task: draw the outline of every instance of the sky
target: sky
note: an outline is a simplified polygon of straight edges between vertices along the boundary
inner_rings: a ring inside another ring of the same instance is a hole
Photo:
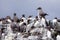
[[[42,7],[43,11],[49,15],[45,17],[48,19],[54,19],[52,18],[56,17],[60,18],[60,0],[0,0],[0,18],[3,17],[5,17],[9,15],[9,16],[13,17],[13,13],[17,13],[17,16],[20,18],[22,14],[25,14],[27,18],[29,15],[33,15],[34,18],[37,14],[38,16],[38,11],[36,10],[38,7]]]

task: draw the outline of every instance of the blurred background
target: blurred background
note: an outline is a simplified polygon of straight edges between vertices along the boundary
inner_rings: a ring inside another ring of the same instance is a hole
[[[22,14],[25,14],[27,18],[29,15],[33,15],[34,18],[37,14],[39,12],[36,10],[38,7],[42,7],[43,11],[46,13],[48,13],[48,16],[45,18],[50,19],[54,19],[52,18],[56,17],[60,18],[60,0],[0,0],[0,18],[3,17],[9,16],[13,17],[13,13],[17,13],[17,16],[20,18]]]

